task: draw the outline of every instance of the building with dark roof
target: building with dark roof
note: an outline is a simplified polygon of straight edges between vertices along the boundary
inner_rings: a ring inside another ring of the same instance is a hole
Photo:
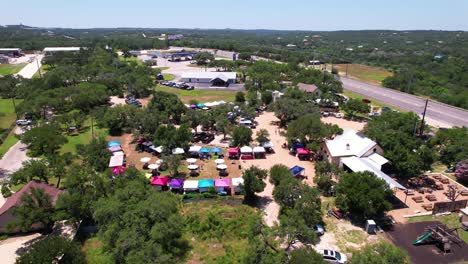
[[[17,192],[11,195],[6,201],[0,209],[0,233],[10,232],[6,230],[7,224],[16,220],[16,218],[13,214],[13,209],[21,204],[21,198],[23,194],[30,194],[32,188],[40,188],[44,190],[44,192],[50,195],[53,205],[55,205],[56,201],[62,190],[53,186],[42,182],[34,181],[30,181]],[[40,226],[34,226],[33,229],[40,229]]]
[[[298,83],[297,85],[298,89],[299,89],[307,93],[313,93],[317,95],[319,95],[321,92],[319,88],[314,84],[312,84]]]

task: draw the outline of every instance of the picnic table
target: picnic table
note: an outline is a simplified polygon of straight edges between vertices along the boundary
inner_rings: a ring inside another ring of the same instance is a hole
[[[437,199],[435,195],[433,194],[429,194],[425,196],[427,200],[432,201],[437,201]]]
[[[434,207],[432,203],[428,203],[430,204],[423,204],[422,206],[425,210],[430,211],[432,211]]]
[[[416,196],[411,198],[417,203],[422,203],[423,201],[423,197],[421,196]]]

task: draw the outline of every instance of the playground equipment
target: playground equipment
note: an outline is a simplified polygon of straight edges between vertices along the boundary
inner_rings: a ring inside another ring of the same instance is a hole
[[[464,243],[464,241],[460,239],[457,232],[458,228],[451,229],[444,225],[437,224],[435,225],[431,225],[425,228],[425,232],[422,236],[415,240],[412,244],[415,245],[420,245],[420,244],[433,242],[437,244],[445,253],[452,251],[452,244],[455,244],[461,247]]]

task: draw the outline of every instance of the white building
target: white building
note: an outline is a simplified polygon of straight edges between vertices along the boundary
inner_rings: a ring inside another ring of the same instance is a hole
[[[47,47],[43,49],[43,52],[46,56],[51,55],[52,55],[57,52],[79,52],[81,48],[82,47]]]
[[[182,74],[181,79],[182,82],[193,83],[208,83],[214,86],[225,86],[236,83],[236,78],[237,76],[235,72],[186,72]]]

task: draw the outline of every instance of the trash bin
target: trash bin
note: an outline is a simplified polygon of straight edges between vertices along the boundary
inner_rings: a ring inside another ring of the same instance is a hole
[[[375,234],[376,232],[377,226],[374,220],[367,220],[366,225],[366,232],[370,234]]]

